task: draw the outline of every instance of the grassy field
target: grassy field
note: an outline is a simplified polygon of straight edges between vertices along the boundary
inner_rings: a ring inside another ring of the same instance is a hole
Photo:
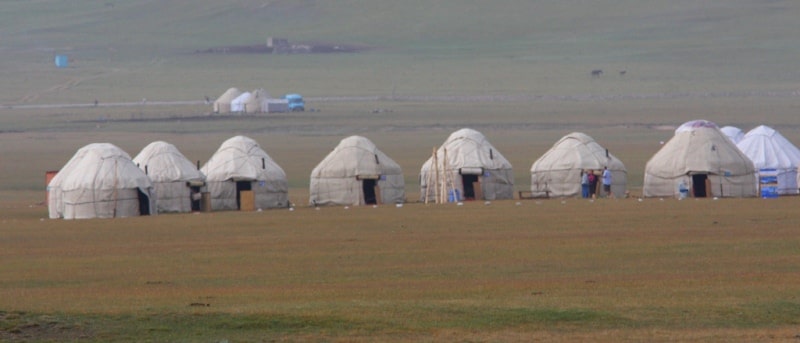
[[[418,170],[432,148],[461,126],[480,129],[514,165],[517,190],[529,188],[529,166],[561,136],[575,130],[590,134],[627,163],[632,194],[640,194],[644,164],[672,134],[671,127],[706,109],[746,129],[755,123],[750,111],[767,108],[778,114],[772,124],[793,140],[798,140],[795,99],[727,99],[707,100],[493,103],[320,103],[321,112],[221,119],[195,119],[205,108],[166,107],[63,110],[5,110],[2,121],[14,130],[1,134],[3,189],[0,193],[0,250],[3,262],[0,266],[0,336],[6,340],[168,341],[516,341],[543,340],[640,341],[645,340],[760,341],[789,340],[798,334],[798,277],[794,270],[798,244],[796,207],[800,198],[695,200],[630,199],[586,201],[575,199],[469,202],[463,206],[418,204]],[[133,155],[156,138],[174,143],[192,160],[207,160],[220,143],[236,133],[254,137],[287,172],[296,211],[224,212],[103,220],[49,220],[43,204],[44,170],[58,169],[80,146],[97,141],[113,142]],[[309,172],[341,139],[354,133],[368,137],[400,164],[406,174],[408,204],[402,207],[324,208],[317,210],[307,206]],[[684,113],[669,121],[662,116],[671,111]],[[372,113],[371,108],[387,108],[392,112]]]
[[[93,1],[8,1],[0,14],[0,296],[0,341],[128,341],[132,342],[375,341],[607,341],[792,341],[800,335],[800,277],[796,271],[800,198],[695,200],[639,199],[645,163],[682,122],[701,118],[747,130],[765,123],[800,144],[800,80],[795,61],[800,44],[799,4],[788,0],[680,1],[599,0],[545,3],[515,0],[489,2],[293,1]],[[93,142],[113,142],[133,156],[155,139],[173,143],[191,160],[205,163],[223,141],[237,134],[253,137],[288,174],[294,211],[222,212],[79,221],[49,220],[44,202],[44,171],[59,169],[80,147]],[[625,162],[632,199],[586,201],[567,199],[466,202],[463,206],[419,204],[418,168],[450,133],[465,126],[481,131],[513,164],[516,190],[530,189],[530,165],[564,135],[574,131],[587,133]],[[310,171],[341,139],[351,135],[365,135],[404,169],[408,202],[403,207],[307,207]],[[274,95],[300,91],[318,112],[225,117],[209,115],[210,107],[198,103],[206,96],[216,97],[229,87],[265,88]],[[359,54],[265,55],[194,53],[212,47],[259,44],[271,35],[298,41],[355,44],[372,48]],[[52,63],[56,52],[69,55],[71,67],[57,70]],[[384,97],[374,101],[324,101],[325,97]],[[154,105],[158,101],[198,101],[197,105]],[[111,106],[114,102],[138,102],[145,97],[149,105]],[[102,106],[60,107],[90,103],[96,99]],[[602,77],[590,78],[592,69],[604,69]]]
[[[2,335],[3,339],[65,337],[102,341],[269,341],[273,340],[388,341],[523,341],[537,338],[549,340],[635,341],[648,340],[757,341],[790,340],[795,336],[800,310],[797,297],[800,278],[795,271],[800,217],[794,215],[797,197],[769,201],[757,199],[695,200],[623,199],[591,202],[575,200],[470,202],[463,206],[410,204],[403,207],[311,208],[243,213],[233,212],[83,221],[41,220],[43,208],[6,200],[2,222]]]

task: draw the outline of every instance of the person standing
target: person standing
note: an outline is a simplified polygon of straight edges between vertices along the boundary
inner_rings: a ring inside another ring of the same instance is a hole
[[[587,170],[589,186],[589,197],[594,199],[596,197],[597,181],[597,177],[592,169]]]
[[[612,176],[611,171],[606,168],[605,166],[602,175],[602,179],[603,189],[604,193],[605,191],[606,197],[613,198],[613,193],[611,192]]]
[[[582,198],[589,198],[589,186],[590,188],[589,182],[589,178],[588,174],[585,170],[581,169],[580,174],[581,172],[581,180]]]

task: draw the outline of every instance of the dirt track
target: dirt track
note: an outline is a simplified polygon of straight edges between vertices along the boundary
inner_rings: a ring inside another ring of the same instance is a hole
[[[434,102],[524,102],[547,101],[607,101],[681,99],[728,98],[758,97],[763,98],[775,98],[796,97],[800,96],[800,90],[791,90],[789,91],[748,91],[726,92],[670,93],[636,94],[602,95],[586,94],[564,95],[467,95],[433,96],[410,95],[406,96],[359,96],[337,97],[311,97],[304,99],[309,102],[360,102],[383,101]],[[109,107],[158,106],[203,105],[204,101],[199,100],[195,101],[148,101],[107,103],[41,104],[3,105],[7,109],[31,109],[64,108]]]

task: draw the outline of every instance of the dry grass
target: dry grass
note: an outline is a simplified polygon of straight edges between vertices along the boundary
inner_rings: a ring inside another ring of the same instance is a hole
[[[528,166],[560,137],[574,130],[590,134],[627,163],[632,194],[639,193],[644,163],[671,134],[671,126],[698,116],[748,129],[757,119],[748,114],[760,108],[770,109],[769,122],[791,140],[797,140],[796,99],[727,99],[712,100],[561,102],[448,104],[403,102],[323,104],[324,112],[209,121],[181,120],[195,112],[172,108],[142,114],[143,118],[180,117],[163,122],[133,121],[125,108],[102,113],[109,119],[95,126],[93,112],[6,111],[0,119],[21,131],[1,134],[3,190],[0,194],[0,272],[0,340],[47,340],[54,336],[97,341],[185,340],[280,341],[531,341],[643,341],[765,341],[793,339],[800,311],[794,262],[800,218],[794,214],[800,198],[696,200],[650,199],[505,201],[438,206],[412,203],[418,197],[417,168],[451,131],[461,127],[477,127],[514,164],[517,190],[529,188]],[[113,142],[133,155],[156,138],[174,143],[191,159],[205,161],[224,139],[241,133],[255,138],[288,173],[296,211],[227,212],[103,220],[49,221],[42,205],[44,171],[59,168],[80,146],[97,141]],[[346,135],[366,135],[405,169],[409,204],[403,207],[324,208],[316,210],[307,206],[308,172]],[[376,115],[369,110],[378,107],[394,111]],[[48,125],[65,128],[66,132],[50,132]],[[671,109],[681,114],[666,118]]]
[[[1,102],[5,105],[186,100],[212,98],[232,86],[244,89],[264,87],[275,95],[295,90],[308,96],[518,95],[545,99],[489,102],[309,102],[321,112],[198,121],[210,111],[208,106],[150,106],[0,110],[0,341],[339,341],[343,342],[490,341],[788,341],[798,339],[800,279],[796,271],[800,196],[776,199],[664,200],[655,199],[506,201],[440,206],[411,203],[401,208],[307,208],[309,172],[344,136],[365,135],[404,168],[408,200],[418,199],[418,170],[433,148],[459,127],[480,130],[513,163],[517,190],[529,189],[529,166],[561,136],[577,130],[591,135],[626,164],[631,193],[640,194],[644,165],[681,122],[701,118],[747,130],[759,124],[771,125],[793,142],[800,143],[796,68],[796,4],[786,1],[717,3],[712,1],[649,2],[607,1],[588,6],[520,1],[464,5],[456,1],[413,5],[393,1],[277,2],[265,7],[262,1],[246,0],[233,5],[207,1],[84,3],[16,2],[0,13],[8,41],[0,50]],[[133,155],[154,139],[172,142],[191,160],[207,161],[222,141],[238,133],[254,137],[287,172],[295,211],[230,212],[82,221],[49,220],[43,205],[44,171],[60,168],[78,148],[93,142],[112,142]],[[196,55],[194,49],[261,42],[264,35],[290,33],[289,39],[362,42],[382,49],[355,55]],[[55,70],[51,60],[54,52],[70,55],[72,68]],[[607,72],[597,80],[587,74],[595,67]]]
[[[345,338],[349,340],[486,340],[514,341],[534,337],[551,340],[590,338],[597,341],[640,340],[745,340],[790,339],[800,311],[796,296],[800,277],[793,271],[800,218],[791,214],[800,198],[786,198],[770,201],[756,199],[694,200],[572,200],[472,202],[463,206],[410,204],[398,209],[392,206],[285,210],[245,213],[234,212],[83,221],[38,220],[42,208],[3,209],[3,284],[0,290],[0,308],[11,311],[97,315],[112,323],[125,317],[170,316],[177,326],[164,328],[166,333],[181,335],[195,330],[183,321],[199,315],[215,325],[218,334],[316,339]]]

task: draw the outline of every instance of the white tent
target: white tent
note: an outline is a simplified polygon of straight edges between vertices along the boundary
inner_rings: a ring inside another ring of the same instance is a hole
[[[798,164],[800,164],[800,150],[777,131],[767,126],[762,125],[750,130],[737,145],[742,152],[751,159],[757,169],[774,169],[777,176],[777,189],[779,194],[798,194],[797,172]]]
[[[563,137],[549,150],[534,163],[531,168],[531,187],[532,195],[536,197],[552,196],[557,197],[581,196],[581,171],[593,170],[599,177],[605,166],[612,172],[612,184],[611,191],[617,197],[623,197],[626,191],[627,177],[627,172],[623,163],[606,149],[601,146],[591,137],[583,133],[573,132]]]
[[[736,144],[738,144],[744,137],[744,132],[740,129],[736,127],[732,126],[725,126],[720,129],[720,130]]]
[[[251,110],[247,108],[247,103],[249,102],[252,95],[250,92],[244,92],[237,97],[231,101],[231,107],[230,105],[231,112],[236,113],[246,113]]]
[[[401,203],[405,201],[404,179],[401,168],[398,164],[378,149],[369,139],[359,136],[352,136],[342,140],[335,149],[326,156],[312,171],[310,181],[310,205],[363,205],[387,203],[392,204]]]
[[[155,141],[146,146],[132,161],[150,177],[157,195],[157,204],[158,212],[189,212],[193,210],[200,210],[200,199],[192,199],[193,195],[199,195],[204,184],[205,177],[192,162],[187,159],[174,145],[161,141]]]
[[[206,182],[208,190],[211,194],[212,210],[233,210],[240,209],[242,199],[241,195],[243,191],[252,191],[254,196],[254,207],[260,209],[283,207],[288,207],[288,181],[285,173],[255,141],[250,138],[242,136],[235,136],[225,141],[210,159],[200,170],[206,175]]]
[[[228,88],[213,104],[213,111],[216,113],[227,113],[231,112],[231,102],[240,95],[243,93],[237,88]]]
[[[48,208],[50,218],[78,219],[89,218],[112,218],[156,214],[156,199],[150,179],[132,161],[127,153],[110,143],[94,143],[82,147],[61,169],[48,185]]]
[[[703,120],[696,120],[685,123],[676,130],[676,134],[646,163],[643,191],[645,197],[679,197],[681,185],[689,189],[689,194],[696,197],[753,197],[757,195],[756,172],[752,161],[739,150],[730,139],[725,136],[714,123]]]
[[[446,189],[454,194],[447,194],[448,200],[455,200],[457,194],[459,200],[466,199],[481,199],[485,200],[506,199],[513,199],[513,186],[514,178],[511,164],[480,132],[465,128],[452,133],[436,152],[437,165],[433,165],[433,156],[424,163],[420,171],[421,199],[435,200],[435,187],[428,189],[428,185],[438,185],[436,189]],[[440,175],[437,182],[436,174]],[[442,187],[445,180],[449,181]]]

